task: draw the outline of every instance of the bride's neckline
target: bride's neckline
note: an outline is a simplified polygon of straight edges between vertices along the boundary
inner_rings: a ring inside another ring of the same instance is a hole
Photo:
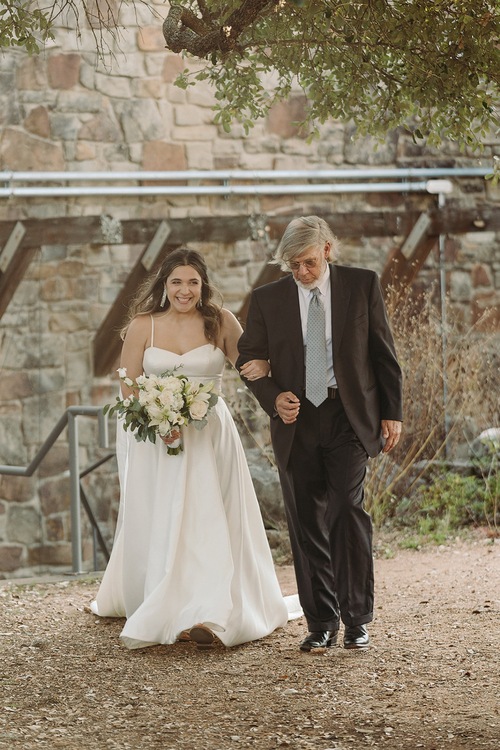
[[[145,352],[149,349],[155,349],[166,352],[178,357],[182,357],[195,351],[209,346],[215,349],[218,349],[223,355],[224,353],[221,348],[210,343],[205,344],[201,345],[180,354],[164,348],[156,346],[150,346],[146,347]]]

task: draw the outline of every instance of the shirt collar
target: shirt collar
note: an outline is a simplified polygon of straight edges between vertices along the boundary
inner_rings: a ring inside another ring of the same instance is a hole
[[[315,286],[319,288],[321,296],[325,296],[329,294],[330,276],[330,268],[327,262],[325,272],[319,277]],[[296,282],[295,278],[294,280],[299,290],[303,294],[304,299],[308,300],[312,293],[312,289],[306,289]]]
[[[318,279],[318,283],[317,285],[320,291],[323,296],[327,295],[329,289],[330,277],[330,268],[327,262],[326,268],[322,276]]]

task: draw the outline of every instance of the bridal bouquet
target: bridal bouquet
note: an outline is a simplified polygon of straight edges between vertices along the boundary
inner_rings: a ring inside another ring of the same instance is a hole
[[[119,368],[118,373],[121,380],[129,387],[137,392],[124,399],[117,396],[115,405],[107,404],[103,411],[111,416],[116,412],[124,419],[123,428],[133,430],[136,440],[156,442],[156,436],[168,437],[174,432],[179,432],[181,427],[192,423],[198,429],[202,429],[206,424],[209,411],[218,400],[217,394],[213,392],[213,382],[203,384],[190,381],[185,375],[176,375],[174,370],[164,372],[160,375],[140,376],[134,381],[127,376],[126,368]],[[183,450],[180,437],[167,445],[168,454],[175,455]]]

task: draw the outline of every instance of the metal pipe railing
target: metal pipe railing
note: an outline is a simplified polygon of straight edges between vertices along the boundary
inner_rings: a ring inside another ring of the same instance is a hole
[[[80,181],[85,182],[93,181],[112,182],[125,180],[142,181],[180,181],[203,180],[225,181],[234,179],[243,180],[266,180],[273,181],[295,179],[311,180],[316,179],[328,180],[361,179],[415,179],[457,176],[484,176],[492,171],[493,167],[472,167],[401,168],[306,169],[298,170],[240,170],[236,169],[222,170],[124,171],[99,172],[56,171],[52,172],[36,171],[14,171],[8,170],[0,171],[0,181],[9,182],[17,181],[28,182]]]
[[[250,185],[174,186],[161,186],[69,187],[22,187],[0,188],[0,197],[74,197],[97,196],[191,196],[216,195],[225,197],[233,195],[274,195],[313,194],[387,192],[427,192],[427,182],[400,182],[402,183],[309,184]]]
[[[81,526],[80,519],[81,503],[80,477],[89,471],[85,470],[81,475],[79,463],[79,448],[77,416],[98,416],[98,435],[99,447],[108,448],[108,416],[103,414],[102,406],[69,406],[61,417],[29,465],[24,467],[0,465],[0,474],[31,477],[66,426],[68,427],[70,492],[71,534],[72,554],[72,567],[73,573],[82,573]]]
[[[81,172],[0,172],[0,181],[5,183],[0,189],[0,197],[60,197],[170,195],[174,196],[197,195],[218,195],[227,197],[231,195],[312,194],[379,192],[430,192],[428,183],[435,179],[453,177],[483,177],[492,171],[493,167],[459,167],[455,168],[394,168],[311,170],[201,170],[167,171]],[[117,182],[222,182],[222,185],[193,184],[187,185],[116,185]],[[69,186],[71,182],[102,182],[100,186]],[[17,183],[45,183],[38,186],[24,186]],[[52,182],[67,183],[61,186],[46,186]],[[400,182],[379,182],[395,178]],[[229,184],[236,180],[246,184]],[[300,180],[291,184],[289,180]]]

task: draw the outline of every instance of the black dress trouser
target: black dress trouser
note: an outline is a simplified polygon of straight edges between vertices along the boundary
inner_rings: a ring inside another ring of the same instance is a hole
[[[291,454],[286,471],[280,472],[300,601],[310,630],[315,631],[337,629],[340,619],[347,626],[369,623],[373,618],[373,587],[372,525],[370,516],[363,508],[363,491],[368,455],[350,426],[340,398],[328,399],[317,408],[304,397],[301,402]]]

